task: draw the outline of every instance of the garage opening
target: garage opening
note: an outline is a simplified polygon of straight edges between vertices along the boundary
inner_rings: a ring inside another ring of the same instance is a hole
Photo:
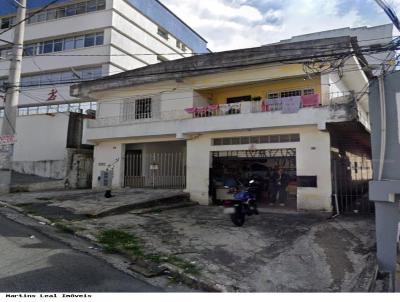
[[[256,178],[261,184],[260,189],[261,193],[258,196],[258,203],[260,207],[280,207],[290,209],[297,209],[297,182],[296,159],[296,148],[289,148],[287,149],[244,150],[232,151],[221,151],[211,152],[212,162],[210,173],[210,177],[209,192],[214,204],[222,204],[224,200],[233,199],[233,196],[226,187],[235,183],[241,186],[246,186],[250,180]],[[277,178],[277,173],[280,168],[287,177],[287,184],[282,184],[284,190],[287,194],[280,196],[277,186],[281,185]]]

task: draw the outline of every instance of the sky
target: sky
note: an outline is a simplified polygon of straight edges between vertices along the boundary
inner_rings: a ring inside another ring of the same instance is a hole
[[[207,40],[212,51],[218,51],[259,46],[265,44],[279,41],[297,35],[338,28],[347,27],[372,26],[392,23],[374,0],[259,0],[160,0],[172,11]],[[393,7],[400,18],[400,0],[386,0]],[[400,34],[395,31],[395,35]]]

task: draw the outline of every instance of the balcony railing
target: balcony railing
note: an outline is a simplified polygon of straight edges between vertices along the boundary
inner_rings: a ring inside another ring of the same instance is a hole
[[[227,104],[214,104],[178,110],[163,111],[163,110],[156,112],[143,118],[136,118],[136,114],[126,120],[126,115],[100,118],[88,121],[88,128],[94,128],[120,126],[138,124],[166,121],[172,121],[188,119],[192,119],[234,115],[267,112],[275,112],[279,111],[285,114],[292,114],[297,112],[303,108],[313,108],[322,106],[319,93],[295,98],[286,98],[256,101]],[[328,104],[323,106],[334,106],[347,103],[351,100],[350,95],[342,95],[339,97],[330,99]]]

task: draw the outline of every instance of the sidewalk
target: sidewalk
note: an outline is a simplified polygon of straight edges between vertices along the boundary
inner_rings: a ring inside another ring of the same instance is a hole
[[[0,200],[11,205],[25,208],[28,212],[32,212],[44,216],[53,216],[60,212],[59,219],[82,219],[90,217],[95,217],[121,213],[136,209],[154,205],[158,203],[165,203],[181,201],[188,201],[188,195],[179,190],[162,190],[130,189],[120,190],[112,190],[113,198],[104,198],[104,190],[100,191],[90,190],[78,190],[58,191],[10,194],[1,196]]]

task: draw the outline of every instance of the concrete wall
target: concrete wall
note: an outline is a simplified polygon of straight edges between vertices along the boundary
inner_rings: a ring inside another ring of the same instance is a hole
[[[298,188],[297,198],[298,200],[298,209],[331,211],[331,173],[330,150],[330,139],[328,133],[319,131],[316,127],[308,126],[310,127],[288,128],[278,128],[267,130],[234,132],[228,133],[225,132],[201,135],[198,137],[187,141],[187,191],[190,193],[193,200],[205,205],[209,204],[208,188],[209,184],[209,171],[211,164],[211,151],[237,150],[248,150],[251,145],[223,146],[211,146],[211,138],[223,137],[279,134],[300,133],[300,142],[269,144],[257,144],[257,149],[296,148],[296,155],[297,175],[306,176],[317,176],[318,188]]]
[[[22,173],[39,175],[39,176],[55,178],[59,179],[65,177],[65,170],[66,142],[69,117],[67,113],[62,114],[60,113],[54,116],[44,115],[21,116],[17,118],[17,123],[16,132],[17,142],[15,145],[13,163],[15,170]],[[2,125],[2,118],[0,122]]]

